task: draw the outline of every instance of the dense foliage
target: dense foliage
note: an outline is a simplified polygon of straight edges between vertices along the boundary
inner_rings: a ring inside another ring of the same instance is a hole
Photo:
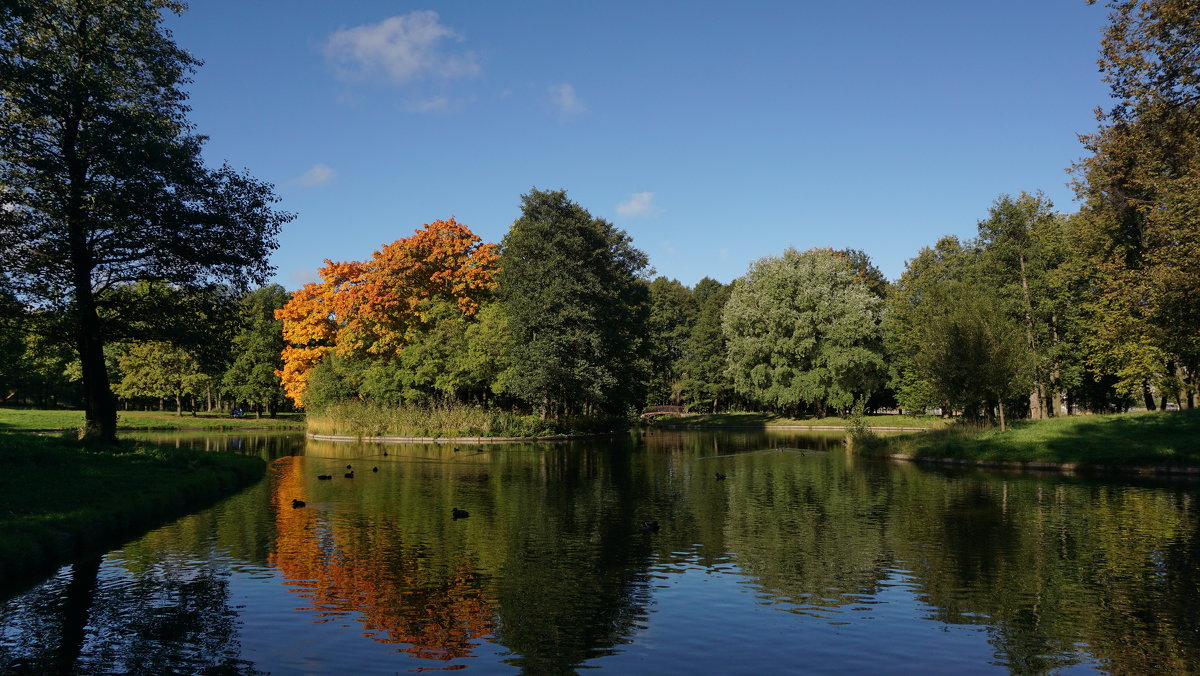
[[[0,41],[3,75],[0,236],[6,263],[0,280],[0,397],[52,405],[83,396],[92,426],[106,426],[109,376],[128,405],[173,399],[177,408],[242,404],[269,413],[289,404],[316,410],[349,402],[392,407],[473,407],[544,419],[624,417],[646,406],[667,405],[708,412],[754,409],[796,416],[898,407],[992,419],[1053,417],[1072,412],[1194,406],[1200,379],[1200,119],[1200,11],[1195,0],[1114,0],[1099,63],[1116,103],[1099,113],[1100,128],[1082,139],[1089,154],[1073,168],[1082,210],[1065,216],[1039,192],[998,195],[969,238],[944,237],[912,258],[900,278],[889,283],[862,250],[792,249],[755,261],[745,275],[727,284],[706,278],[693,287],[650,273],[647,258],[626,234],[557,191],[532,190],[522,197],[521,212],[500,244],[486,243],[455,219],[434,221],[360,261],[326,262],[315,282],[289,295],[277,285],[242,294],[239,285],[262,277],[280,222],[269,187],[235,172],[204,168],[180,87],[196,63],[169,40],[158,17],[172,2],[8,4]],[[82,11],[94,24],[67,21]]]
[[[183,4],[169,0],[100,0],[84,3],[67,0],[5,2],[0,27],[0,205],[0,280],[30,307],[62,313],[78,359],[87,419],[86,436],[113,440],[117,414],[103,349],[114,339],[102,314],[136,316],[140,310],[127,304],[138,297],[113,292],[120,287],[151,279],[180,288],[200,288],[222,280],[240,286],[263,281],[272,269],[266,257],[275,248],[277,232],[290,216],[272,209],[273,188],[229,167],[208,169],[200,155],[203,139],[188,120],[183,85],[198,61],[175,44],[163,24],[163,12],[181,12]]]
[[[642,276],[648,262],[644,253],[633,247],[628,235],[567,199],[565,191],[534,191],[522,196],[522,213],[504,239],[499,294],[501,306],[509,322],[514,368],[508,387],[515,396],[551,416],[585,413],[623,414],[627,408],[642,403],[648,367],[646,329],[649,312],[649,293]]]

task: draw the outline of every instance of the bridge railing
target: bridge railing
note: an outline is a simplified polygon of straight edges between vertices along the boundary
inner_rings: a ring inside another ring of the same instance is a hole
[[[648,417],[661,415],[674,416],[681,416],[687,414],[684,406],[676,406],[664,405],[662,406],[656,406],[648,407],[641,412],[641,417]]]

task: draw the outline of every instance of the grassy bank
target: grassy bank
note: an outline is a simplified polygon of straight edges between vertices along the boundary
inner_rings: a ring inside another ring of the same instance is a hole
[[[258,419],[253,417],[233,418],[227,414],[209,413],[185,414],[181,417],[172,412],[160,411],[121,411],[118,415],[118,429],[125,430],[224,429],[255,428],[304,428],[304,415],[297,413],[281,413],[274,419],[265,417]],[[0,408],[0,431],[33,431],[76,430],[84,424],[84,412],[75,410],[7,408]]]
[[[897,453],[922,458],[958,458],[1002,462],[1031,462],[1076,463],[1084,465],[1129,466],[1200,465],[1200,410],[1176,412],[1157,412],[1065,417],[1046,420],[1017,422],[1006,431],[958,425],[917,435],[870,439],[864,451],[872,453]]]
[[[109,449],[88,449],[65,437],[4,433],[0,435],[0,590],[79,554],[112,544],[125,537],[215,500],[261,478],[266,464],[258,457],[175,449],[128,443]]]
[[[814,417],[802,418],[792,418],[766,413],[721,413],[719,414],[693,414],[676,417],[660,417],[651,422],[651,426],[664,427],[693,426],[698,427],[760,427],[783,426],[814,426],[845,427],[848,422],[848,418],[832,417],[818,418]],[[949,421],[933,416],[883,415],[864,415],[864,422],[869,426],[917,428],[941,428],[947,425]]]
[[[318,411],[310,411],[307,417],[307,431],[314,434],[362,436],[459,437],[532,437],[609,431],[623,426],[623,422],[613,419],[589,419],[544,420],[537,416],[516,414],[501,410],[468,406],[404,407],[389,406],[357,401],[346,401]]]

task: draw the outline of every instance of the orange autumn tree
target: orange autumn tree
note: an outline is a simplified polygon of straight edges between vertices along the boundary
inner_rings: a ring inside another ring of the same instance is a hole
[[[465,316],[472,316],[479,310],[481,298],[497,286],[498,245],[484,242],[468,228],[452,219],[431,222],[407,237],[386,245],[367,262],[331,262],[318,270],[322,282],[306,284],[275,316],[283,322],[283,335],[289,345],[282,353],[284,368],[277,372],[287,394],[299,406],[303,406],[310,371],[331,351],[343,356],[365,355],[395,357],[424,329],[431,301],[451,302]]]

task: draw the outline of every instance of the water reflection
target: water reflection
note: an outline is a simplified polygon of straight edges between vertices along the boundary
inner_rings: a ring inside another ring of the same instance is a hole
[[[271,459],[269,479],[218,506],[158,529],[97,560],[78,562],[31,591],[0,605],[0,672],[140,673],[370,673],[459,668],[557,673],[598,665],[625,672],[700,671],[958,671],[988,667],[1038,674],[1076,666],[1120,673],[1184,673],[1200,661],[1200,525],[1194,486],[936,471],[857,459],[842,452],[837,436],[754,433],[667,432],[592,443],[470,447],[446,445],[377,446],[309,441],[275,433],[179,437],[178,443],[242,449]],[[470,511],[468,519],[450,519],[452,506]]]

